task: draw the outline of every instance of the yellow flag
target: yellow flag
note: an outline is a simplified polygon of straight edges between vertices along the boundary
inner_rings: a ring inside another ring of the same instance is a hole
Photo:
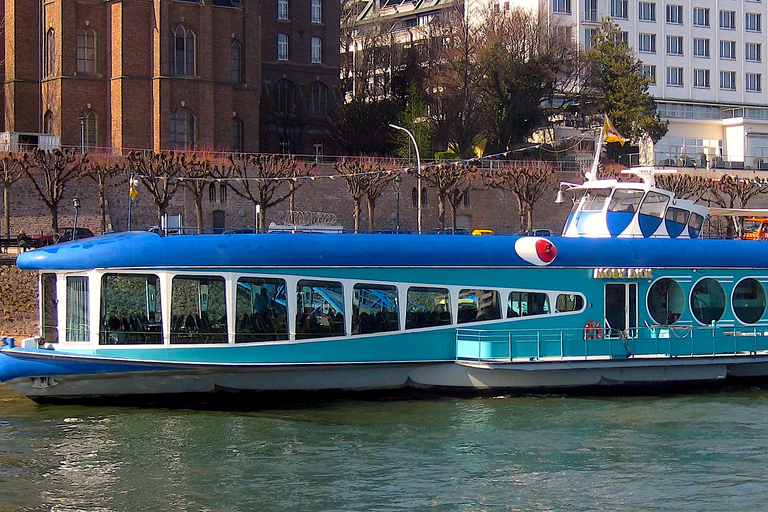
[[[607,116],[606,116],[603,130],[604,138],[605,142],[620,142],[623,147],[627,139],[621,135]]]
[[[129,191],[129,195],[131,199],[135,199],[138,195],[138,191],[136,188],[136,180],[132,178],[128,180],[130,185]]]

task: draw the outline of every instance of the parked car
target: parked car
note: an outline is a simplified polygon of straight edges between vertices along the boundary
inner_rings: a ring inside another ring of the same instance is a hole
[[[72,240],[73,229],[71,226],[66,228],[62,228],[54,235],[43,235],[31,237],[32,245],[36,247],[44,246]],[[81,227],[77,227],[77,239],[93,237],[94,235],[90,229]]]

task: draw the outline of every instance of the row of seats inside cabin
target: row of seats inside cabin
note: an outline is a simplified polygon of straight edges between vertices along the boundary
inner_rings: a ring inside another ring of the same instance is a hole
[[[261,313],[255,312],[251,314],[246,313],[238,317],[236,332],[236,342],[265,341],[287,339],[287,330],[284,316],[275,316],[271,312]]]
[[[103,330],[100,343],[105,344],[134,344],[149,343],[153,344],[162,342],[159,324],[151,323],[145,314],[143,317],[133,316],[128,316],[121,319],[115,316],[109,317]]]
[[[406,329],[408,329],[444,325],[450,325],[451,321],[450,312],[446,311],[436,312],[438,311],[409,311],[406,315]]]
[[[353,317],[352,334],[365,334],[391,331],[395,331],[399,329],[398,311],[393,311],[383,312],[379,311],[374,314],[370,314],[366,312],[360,313],[357,317]]]
[[[203,314],[173,315],[171,321],[171,333],[219,333],[226,332],[227,327],[226,316],[215,322],[210,321],[207,313],[203,311]]]

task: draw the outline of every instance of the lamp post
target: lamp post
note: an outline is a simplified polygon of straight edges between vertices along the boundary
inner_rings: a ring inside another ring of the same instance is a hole
[[[421,165],[418,145],[412,133],[407,128],[392,124],[388,124],[392,128],[397,129],[405,132],[413,143],[415,148],[417,164],[417,186],[418,190],[417,197],[417,230],[420,235],[422,232],[422,209],[421,176]]]
[[[78,214],[80,206],[79,199],[75,198],[73,200],[74,214],[74,218],[72,235],[71,239],[76,241],[77,235],[77,226]]]
[[[399,232],[400,228],[400,186],[402,179],[399,174],[395,177],[394,181],[396,185],[396,232],[400,233]]]

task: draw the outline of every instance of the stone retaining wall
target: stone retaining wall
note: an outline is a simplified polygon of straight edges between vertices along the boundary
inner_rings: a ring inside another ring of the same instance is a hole
[[[1,264],[0,269],[0,335],[7,336],[14,336],[18,339],[33,336],[39,333],[38,322],[38,273],[34,271],[23,271],[12,264]]]

